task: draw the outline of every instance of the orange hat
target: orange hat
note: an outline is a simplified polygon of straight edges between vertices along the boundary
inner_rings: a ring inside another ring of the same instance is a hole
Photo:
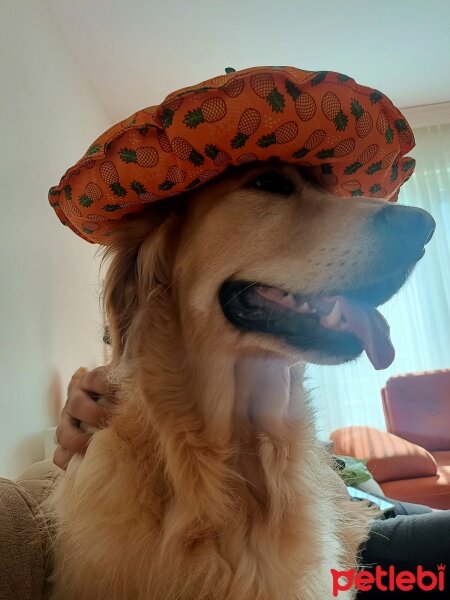
[[[358,84],[348,76],[330,71],[311,72],[289,67],[256,67],[240,71],[226,70],[227,74],[172,93],[159,105],[143,109],[112,127],[96,140],[81,159],[65,173],[58,186],[50,188],[49,201],[62,223],[90,242],[107,245],[112,231],[124,215],[138,211],[147,203],[181,194],[214,178],[229,166],[258,161],[278,160],[308,168],[319,183],[337,197],[363,196],[396,201],[400,187],[412,174],[416,161],[404,156],[414,145],[413,132],[404,117],[388,98],[378,91]]]

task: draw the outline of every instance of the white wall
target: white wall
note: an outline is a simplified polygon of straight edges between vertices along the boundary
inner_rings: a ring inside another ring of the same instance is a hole
[[[56,184],[65,170],[80,158],[95,137],[110,125],[111,121],[52,18],[45,2],[32,0],[1,0],[0,5],[0,132],[0,465],[0,476],[15,477],[28,465],[43,456],[42,433],[45,427],[56,424],[55,404],[59,395],[65,400],[65,389],[71,374],[79,365],[94,366],[103,361],[101,338],[102,323],[99,309],[97,279],[99,261],[93,258],[97,247],[83,241],[61,225],[48,204],[47,193],[50,186]]]

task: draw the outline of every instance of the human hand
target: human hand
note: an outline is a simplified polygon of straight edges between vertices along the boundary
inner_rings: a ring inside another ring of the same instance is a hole
[[[73,375],[68,387],[68,394],[66,403],[62,411],[59,423],[57,427],[55,436],[57,443],[53,458],[53,462],[62,469],[66,469],[70,460],[75,453],[84,454],[86,450],[94,432],[107,424],[109,412],[105,404],[114,403],[114,390],[107,380],[108,367],[102,366],[90,371],[84,368],[79,368]]]

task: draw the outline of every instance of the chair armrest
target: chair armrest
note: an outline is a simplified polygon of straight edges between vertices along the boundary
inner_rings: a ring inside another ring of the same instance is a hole
[[[17,600],[43,600],[48,598],[51,584],[48,578],[52,568],[52,533],[48,515],[45,510],[45,502],[63,474],[62,470],[55,466],[51,460],[45,460],[32,465],[14,482],[0,477],[0,599]]]
[[[55,465],[52,460],[46,459],[35,463],[28,467],[20,476],[16,482],[29,493],[41,507],[57,484],[64,475],[64,471]]]
[[[437,475],[437,465],[432,455],[426,450],[393,434],[369,427],[361,426],[352,426],[339,429],[333,432],[330,437],[334,444],[334,453],[350,456],[364,460],[368,469],[378,483]]]
[[[35,499],[21,486],[9,480],[0,478],[0,598],[11,600],[42,600],[45,596],[45,580],[49,549],[51,544],[50,536],[45,524],[41,509]]]

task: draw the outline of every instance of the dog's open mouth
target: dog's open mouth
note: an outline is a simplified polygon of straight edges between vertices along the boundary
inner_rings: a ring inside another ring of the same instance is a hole
[[[332,294],[304,295],[289,293],[278,288],[256,283],[240,281],[228,281],[223,284],[219,293],[219,298],[224,314],[231,323],[242,330],[253,331],[275,335],[296,348],[305,351],[315,351],[336,361],[345,362],[354,359],[365,350],[375,369],[384,369],[394,361],[395,351],[390,339],[388,323],[376,308],[392,296],[406,280],[407,273],[402,276],[394,278],[378,286],[359,291],[337,292]]]

